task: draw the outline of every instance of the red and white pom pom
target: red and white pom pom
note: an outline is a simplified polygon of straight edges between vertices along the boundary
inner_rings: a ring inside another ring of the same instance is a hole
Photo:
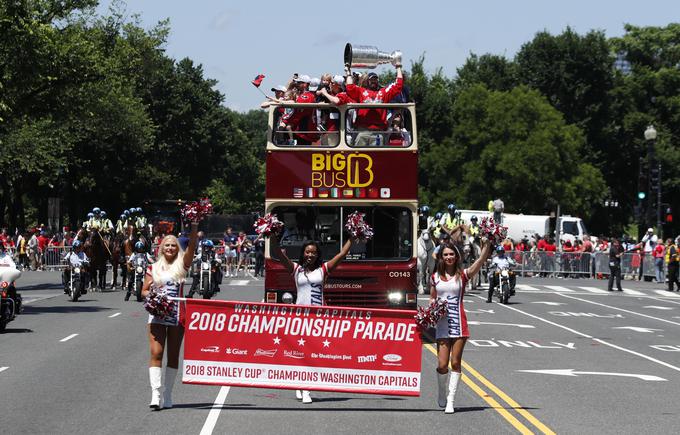
[[[174,302],[169,300],[166,295],[152,290],[148,295],[145,300],[144,305],[145,310],[151,314],[155,316],[164,318],[169,316],[173,313],[174,309]]]
[[[360,241],[367,241],[373,237],[373,230],[364,220],[365,214],[355,211],[348,216],[345,225],[347,232],[354,238]]]
[[[446,300],[438,298],[432,301],[428,307],[418,307],[417,313],[414,317],[419,327],[424,330],[435,327],[440,318],[446,315],[448,308],[448,304]]]
[[[483,217],[480,223],[480,234],[488,239],[491,243],[496,244],[500,243],[507,238],[507,232],[508,228],[496,223],[493,218],[489,217]]]
[[[255,230],[257,234],[260,234],[264,237],[268,237],[274,234],[279,234],[283,229],[283,222],[279,221],[276,215],[269,213],[262,217],[258,218],[254,225]]]
[[[181,211],[181,215],[185,221],[195,222],[202,220],[206,216],[213,213],[213,207],[210,200],[208,198],[204,198],[197,201],[191,202],[186,204]]]

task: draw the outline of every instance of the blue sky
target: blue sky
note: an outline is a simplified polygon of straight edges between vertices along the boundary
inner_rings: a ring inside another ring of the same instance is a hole
[[[285,82],[295,72],[319,77],[322,73],[342,73],[344,43],[376,46],[384,51],[401,50],[404,54],[404,64],[407,70],[411,61],[425,55],[425,65],[429,72],[441,67],[446,75],[453,76],[471,53],[482,54],[486,53],[501,54],[510,58],[539,31],[546,30],[554,34],[561,33],[568,25],[581,34],[593,29],[602,30],[609,37],[622,35],[624,22],[642,26],[664,26],[673,20],[680,21],[680,1],[664,0],[575,0],[567,1],[535,0],[421,1],[357,2],[333,1],[317,2],[194,0],[128,0],[127,15],[139,14],[143,26],[149,29],[162,19],[169,18],[171,30],[166,49],[168,55],[176,59],[188,57],[203,65],[206,77],[218,80],[217,88],[226,96],[225,104],[232,109],[243,111],[257,108],[264,97],[249,83],[258,73],[265,73],[264,90]],[[111,0],[103,0],[98,11],[106,11]]]

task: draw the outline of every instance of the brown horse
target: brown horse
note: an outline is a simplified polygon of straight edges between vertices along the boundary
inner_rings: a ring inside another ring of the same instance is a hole
[[[91,285],[93,289],[99,288],[101,292],[104,291],[106,282],[107,265],[111,257],[111,249],[110,242],[102,236],[98,229],[91,229],[85,243],[85,251],[90,260],[90,271]]]
[[[118,270],[120,267],[121,273],[121,288],[125,289],[127,285],[127,261],[130,255],[129,245],[130,243],[130,237],[124,234],[119,234],[113,239],[112,246],[111,261],[113,274],[111,288],[115,289],[117,285]]]

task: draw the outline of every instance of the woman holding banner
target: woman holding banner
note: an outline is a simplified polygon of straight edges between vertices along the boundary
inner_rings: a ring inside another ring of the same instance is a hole
[[[480,257],[467,269],[462,269],[462,256],[459,248],[450,242],[445,244],[437,253],[436,271],[431,278],[430,288],[431,302],[438,298],[447,300],[447,314],[439,319],[436,326],[436,336],[438,347],[438,365],[437,370],[438,392],[438,405],[445,408],[445,414],[454,413],[454,400],[461,373],[461,363],[463,350],[469,334],[463,302],[464,293],[467,282],[475,277],[491,253],[491,245],[488,241],[484,241]],[[450,376],[448,370],[449,362],[452,369]]]
[[[149,406],[154,410],[172,407],[172,391],[178,369],[180,349],[184,333],[183,327],[180,323],[180,306],[178,301],[174,301],[171,313],[163,317],[155,316],[150,314],[148,322],[149,326],[148,332],[150,348],[149,377],[152,390],[152,398]],[[158,260],[148,267],[141,295],[145,298],[152,290],[172,298],[183,297],[183,286],[186,275],[192,263],[197,243],[197,232],[198,222],[193,220],[187,250],[183,252],[176,237],[172,235],[165,236],[160,243]],[[162,376],[162,365],[163,355],[167,344],[167,364],[165,372],[165,388],[162,400],[161,393],[163,389]]]
[[[278,258],[289,273],[293,274],[297,292],[296,305],[323,305],[323,286],[328,276],[344,259],[350,251],[354,237],[349,238],[342,247],[339,253],[327,262],[322,262],[322,253],[319,243],[315,241],[305,241],[302,246],[300,257],[297,263],[290,260],[280,247],[278,237],[275,236],[271,238],[272,255]],[[313,403],[308,390],[296,390],[296,397],[304,403]]]

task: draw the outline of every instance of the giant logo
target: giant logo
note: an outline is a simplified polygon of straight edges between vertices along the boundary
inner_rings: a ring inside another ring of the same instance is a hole
[[[348,187],[352,188],[369,186],[373,181],[374,176],[372,168],[373,164],[373,160],[369,155],[361,153],[352,153],[347,155],[340,153],[331,154],[329,153],[312,153],[311,171],[311,186],[315,188],[323,187],[326,188],[335,187],[339,188]]]

